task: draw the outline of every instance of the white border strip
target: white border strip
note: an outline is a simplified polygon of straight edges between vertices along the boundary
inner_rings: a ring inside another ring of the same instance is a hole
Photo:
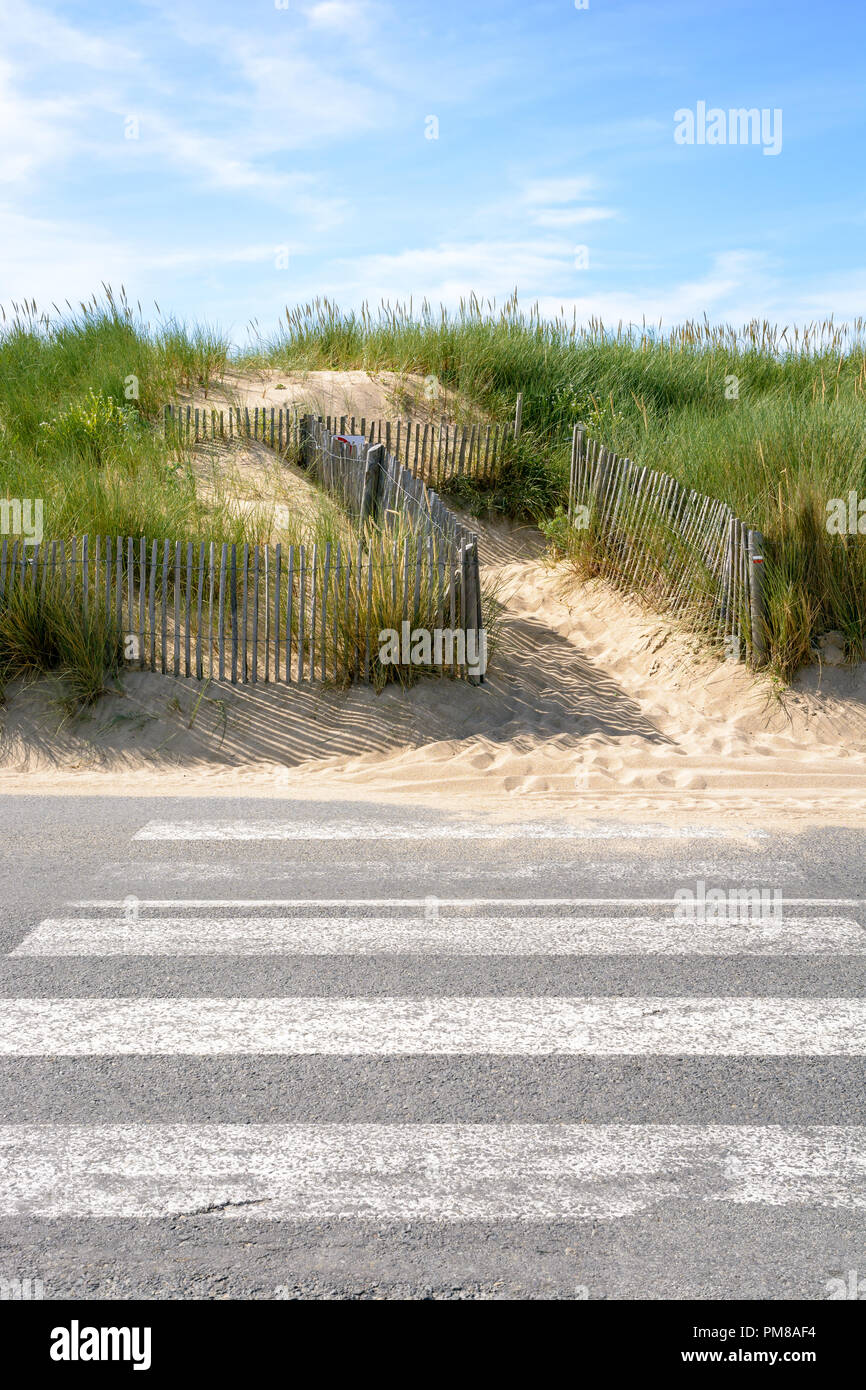
[[[529,841],[639,839],[675,840],[744,837],[750,839],[768,838],[768,831],[747,827],[721,827],[702,825],[671,826],[654,823],[602,822],[581,826],[558,822],[540,822],[493,824],[489,821],[477,823],[380,825],[370,821],[336,822],[326,825],[312,825],[297,821],[193,821],[153,821],[147,823],[132,837],[134,841],[190,842],[195,841],[247,842],[254,841],[356,841],[387,840],[400,841],[525,840]]]
[[[364,908],[371,907],[408,908],[424,908],[432,904],[445,907],[518,907],[533,908],[556,907],[674,907],[678,900],[673,897],[614,898],[610,897],[526,898],[451,898],[432,895],[419,898],[280,898],[241,899],[195,898],[157,899],[131,896],[122,899],[70,900],[68,906],[78,909],[123,909],[131,904],[143,908],[273,908],[328,907]],[[866,898],[804,898],[783,896],[782,905],[804,907],[866,907]]]

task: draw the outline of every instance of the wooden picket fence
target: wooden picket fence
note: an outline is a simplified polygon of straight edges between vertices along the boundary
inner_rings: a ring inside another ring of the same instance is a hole
[[[165,405],[165,430],[186,445],[217,439],[251,438],[281,452],[297,454],[301,447],[303,419],[316,417],[328,432],[336,436],[363,436],[371,444],[382,444],[387,455],[398,460],[415,479],[421,479],[438,489],[464,475],[486,480],[494,478],[509,439],[515,434],[511,426],[476,424],[470,426],[403,420],[394,421],[346,415],[311,417],[295,407],[227,407],[222,409]]]
[[[282,453],[297,453],[300,446],[300,415],[296,409],[226,407],[222,409],[165,404],[164,409],[164,425],[166,438],[170,438],[187,447],[209,440],[255,439]]]
[[[459,612],[455,615],[467,640],[483,630],[482,593],[477,536],[467,529],[420,477],[414,476],[396,457],[387,453],[384,445],[356,436],[357,442],[329,431],[326,419],[309,415],[301,417],[299,461],[326,491],[337,498],[349,515],[357,516],[361,533],[370,544],[370,522],[386,547],[389,531],[409,532],[412,547],[419,555],[426,554],[432,571],[434,554],[441,555],[447,573],[453,577],[449,588],[459,596]],[[394,540],[392,566],[397,574],[399,541]]]
[[[383,536],[349,551],[331,543],[289,547],[84,536],[32,545],[4,536],[0,548],[0,602],[11,597],[16,587],[71,596],[86,617],[104,616],[123,646],[128,666],[180,676],[245,683],[381,680],[384,673],[378,664],[379,632],[384,628],[438,628],[446,632],[438,673],[475,679],[470,668],[480,626],[480,594],[469,548],[459,551],[428,534],[391,543]]]
[[[574,545],[587,544],[596,562],[596,572],[649,598],[655,605],[687,619],[704,634],[724,645],[729,656],[763,665],[767,654],[763,584],[763,536],[747,528],[725,503],[683,487],[670,474],[641,467],[588,437],[583,425],[574,426],[568,500],[568,518]]]
[[[482,678],[475,659],[483,626],[477,541],[435,495],[382,446],[366,440],[359,449],[329,433],[326,422],[291,411],[175,409],[165,406],[165,429],[186,444],[196,438],[251,436],[304,463],[358,520],[357,537],[349,547],[329,542],[295,545],[222,544],[188,540],[82,536],[33,544],[3,536],[0,548],[0,600],[9,599],[16,587],[71,596],[86,616],[105,617],[124,648],[127,665],[177,676],[244,683],[365,680],[379,684],[393,675],[380,660],[379,632],[422,629],[439,635],[432,663],[410,656],[408,663],[475,682]]]
[[[446,547],[460,550],[471,548],[477,553],[477,536],[463,525],[432,488],[403,465],[397,456],[388,453],[384,444],[365,439],[355,444],[329,430],[325,419],[308,415],[302,418],[300,426],[301,441],[300,462],[328,493],[337,497],[348,514],[359,517],[361,525],[371,519],[385,525],[401,517],[407,520],[413,531],[437,536]]]

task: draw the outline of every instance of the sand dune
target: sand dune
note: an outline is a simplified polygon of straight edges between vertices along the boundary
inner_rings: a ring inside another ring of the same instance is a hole
[[[453,810],[486,808],[508,819],[542,811],[583,818],[596,813],[724,818],[735,825],[819,821],[862,823],[866,815],[866,669],[809,668],[784,692],[742,666],[706,656],[692,639],[606,584],[581,585],[567,569],[546,564],[544,538],[533,528],[466,520],[479,534],[484,579],[494,581],[502,608],[492,666],[480,688],[446,679],[426,679],[410,691],[357,687],[344,691],[308,685],[239,687],[129,672],[123,694],[107,697],[87,719],[71,722],[60,716],[49,685],[12,690],[0,720],[0,787],[6,791],[85,791],[141,795],[186,792],[432,801]],[[302,402],[324,413],[393,416],[398,405],[418,417],[424,408],[423,379],[355,372],[266,372],[224,380],[207,402],[268,405]],[[285,466],[255,440],[202,447],[195,462],[201,488],[211,487],[215,470],[242,507],[288,502],[296,512],[315,505],[315,491],[301,470]]]
[[[124,696],[110,696],[86,722],[61,724],[45,687],[13,692],[2,724],[2,790],[111,790],[141,795],[202,789],[259,795],[391,797],[458,807],[496,804],[505,815],[523,814],[528,805],[582,816],[599,810],[627,813],[708,814],[764,823],[767,819],[859,821],[866,815],[866,670],[809,669],[787,693],[738,665],[702,656],[694,641],[605,584],[586,586],[543,560],[543,538],[531,528],[481,525],[484,572],[496,578],[503,615],[494,662],[481,688],[445,679],[426,679],[410,691],[285,686],[231,687],[130,672]]]

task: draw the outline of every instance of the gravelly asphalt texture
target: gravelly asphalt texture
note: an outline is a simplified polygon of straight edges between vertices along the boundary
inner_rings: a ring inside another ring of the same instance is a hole
[[[625,918],[639,910],[622,899],[670,899],[684,885],[765,887],[808,902],[785,914],[844,918],[866,928],[866,833],[828,828],[795,835],[706,833],[669,837],[604,823],[577,836],[472,836],[481,819],[452,818],[460,835],[441,835],[450,818],[420,808],[283,801],[14,796],[0,799],[4,870],[0,906],[0,1004],[13,999],[247,999],[290,998],[587,997],[861,999],[866,953],[736,954],[440,955],[411,949],[366,954],[10,956],[41,921],[125,911],[80,905],[136,899],[145,918],[201,912],[215,899],[244,906],[214,908],[216,915],[256,916],[255,900],[315,901],[299,910],[326,918],[367,909],[338,904],[383,899],[378,915],[408,910],[386,904],[399,899],[477,898],[512,921],[527,913],[569,915],[568,899],[597,899],[579,913]],[[858,1170],[838,1173],[838,1202],[734,1200],[721,1188],[717,1167],[697,1165],[685,1188],[656,1175],[657,1189],[626,1214],[613,1215],[615,1177],[591,1214],[567,1219],[444,1219],[436,1215],[262,1219],[229,1202],[205,1214],[150,1216],[47,1215],[25,1195],[15,1204],[6,1186],[0,1210],[0,1278],[41,1277],[47,1298],[286,1299],[826,1299],[828,1281],[866,1267],[866,1181]],[[14,1039],[0,1059],[2,1126],[41,1125],[48,1154],[69,1125],[224,1125],[865,1126],[865,1056],[505,1055],[178,1055],[16,1055]],[[148,823],[282,823],[295,829],[280,839],[135,839]],[[396,838],[408,819],[431,837]],[[344,833],[347,823],[368,828],[364,839]],[[549,908],[529,905],[539,899],[567,900]],[[173,900],[171,908],[147,907],[155,899]]]

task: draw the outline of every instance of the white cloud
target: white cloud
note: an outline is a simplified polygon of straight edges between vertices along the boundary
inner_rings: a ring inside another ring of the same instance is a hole
[[[321,0],[321,3],[314,4],[307,12],[308,21],[312,27],[345,32],[349,38],[365,25],[369,17],[369,6],[361,0]]]
[[[528,181],[518,192],[515,202],[516,211],[524,216],[533,226],[556,231],[612,219],[617,215],[614,209],[587,202],[595,192],[597,186],[594,178],[587,176],[571,176]]]
[[[861,312],[866,285],[866,269],[831,283],[802,285],[795,290],[773,276],[773,269],[764,254],[734,249],[716,254],[704,276],[663,284],[657,278],[626,288],[594,287],[590,273],[574,271],[571,245],[556,241],[504,241],[448,244],[362,259],[351,276],[329,277],[329,290],[343,303],[376,302],[427,298],[454,308],[474,290],[481,298],[502,302],[516,286],[523,305],[538,303],[542,317],[553,318],[562,315],[583,324],[593,317],[613,326],[619,323],[672,325],[707,313],[712,321],[741,324],[756,316],[780,323],[802,323],[834,313],[840,321],[851,321]],[[579,283],[582,293],[572,292]]]
[[[530,214],[532,223],[540,227],[554,229],[560,229],[612,219],[617,216],[613,208],[599,207],[565,208],[555,208],[541,209]]]
[[[13,67],[10,62],[0,58],[0,184],[7,185],[27,182],[44,166],[70,158],[82,139],[80,128],[85,109],[82,99],[74,95],[50,97],[27,95],[17,90],[12,81]]]
[[[38,65],[40,69],[47,63],[53,66],[83,67],[112,74],[131,68],[140,62],[140,54],[125,42],[86,32],[64,22],[56,13],[30,4],[23,0],[0,0],[0,16],[4,45],[8,51],[15,45],[20,45],[21,57],[17,65],[20,73]]]
[[[157,289],[165,272],[204,273],[222,266],[257,265],[273,269],[278,250],[287,250],[290,257],[309,252],[309,246],[293,241],[283,247],[267,242],[242,245],[200,244],[155,250],[148,242],[102,234],[95,228],[84,223],[52,221],[29,217],[0,206],[0,243],[5,248],[0,270],[0,303],[35,298],[40,308],[69,299],[74,303],[87,298],[103,283],[137,288],[152,280]]]
[[[367,255],[353,262],[351,275],[346,275],[340,293],[372,300],[420,298],[425,295],[432,300],[454,305],[473,291],[481,297],[504,297],[517,284],[550,284],[565,277],[572,253],[570,244],[558,241],[507,240],[495,241],[478,240],[470,243],[443,243],[435,247],[407,250],[394,254]]]
[[[524,187],[522,193],[522,201],[532,206],[569,203],[588,198],[596,191],[596,180],[587,176],[571,176],[529,181]]]

